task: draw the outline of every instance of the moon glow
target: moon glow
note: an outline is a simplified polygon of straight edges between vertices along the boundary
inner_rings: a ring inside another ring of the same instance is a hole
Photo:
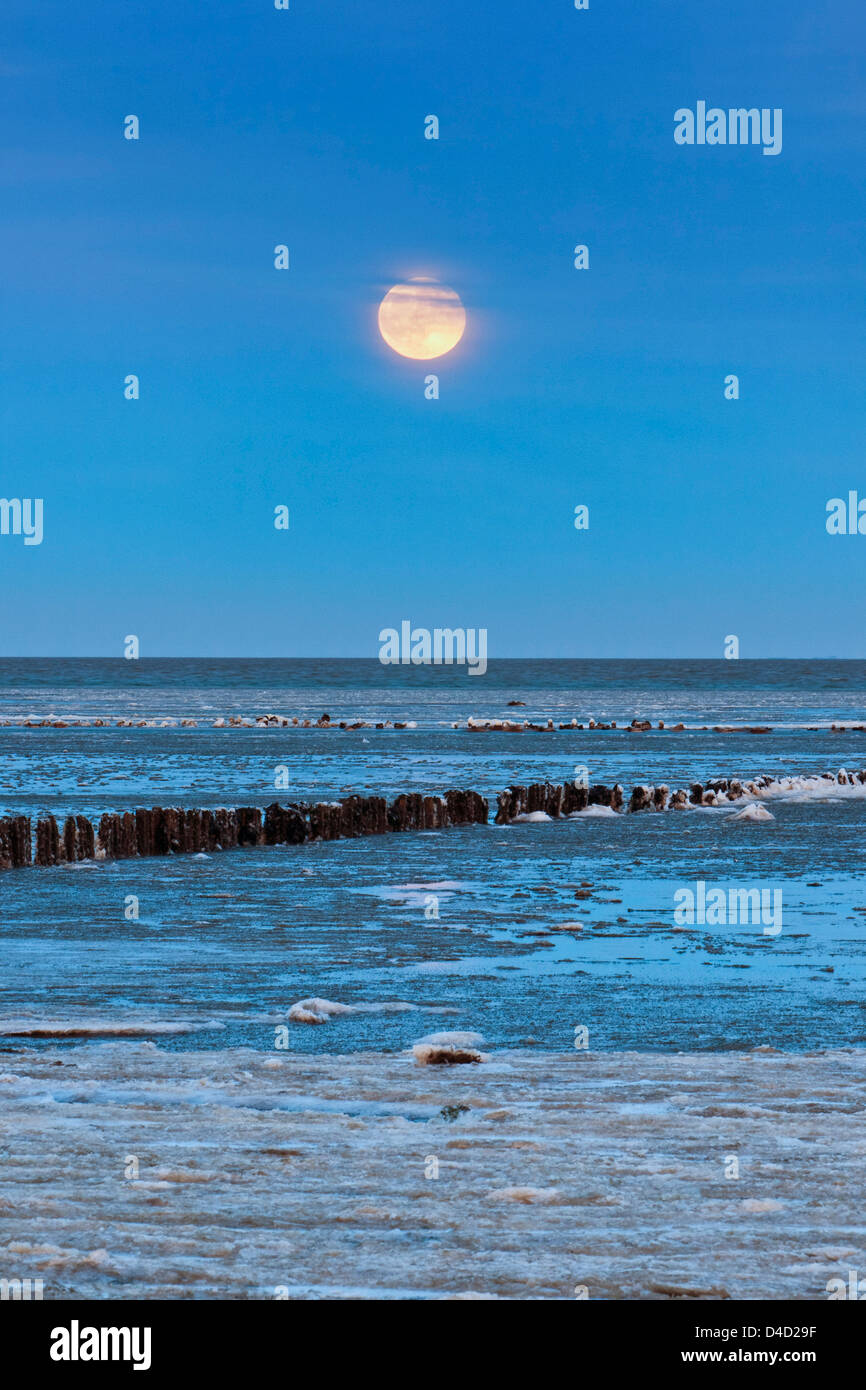
[[[459,296],[450,288],[430,279],[416,278],[391,288],[379,305],[378,324],[382,338],[397,354],[414,359],[433,359],[452,350],[464,335],[466,314]]]

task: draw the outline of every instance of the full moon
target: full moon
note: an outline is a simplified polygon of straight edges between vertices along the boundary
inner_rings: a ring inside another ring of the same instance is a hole
[[[459,296],[450,288],[430,279],[416,278],[392,287],[381,301],[378,312],[378,327],[385,342],[400,355],[414,359],[429,359],[439,357],[453,349],[463,336],[466,322],[466,313]]]

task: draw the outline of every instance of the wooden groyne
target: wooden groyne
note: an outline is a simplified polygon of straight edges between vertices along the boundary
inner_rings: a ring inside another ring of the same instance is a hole
[[[771,788],[793,791],[807,783],[818,788],[866,785],[866,769],[854,771],[841,769],[836,773],[827,772],[813,776],[776,778],[765,775],[752,779],[720,778],[690,784],[688,788],[672,790],[667,784],[634,786],[626,804],[621,784],[609,787],[604,784],[584,786],[567,782],[564,786],[548,783],[509,787],[499,794],[496,823],[502,824],[539,811],[554,819],[570,815],[596,805],[619,811],[624,808],[629,813],[661,811],[725,805],[748,797],[758,799]]]
[[[31,820],[24,816],[0,818],[0,869],[5,869],[28,866],[31,862],[32,849],[31,836]]]
[[[542,813],[554,819],[564,817],[586,809],[592,805],[607,807],[615,811],[621,810],[623,803],[623,789],[619,784],[609,787],[605,784],[584,785],[572,783],[561,785],[547,783],[527,786],[511,786],[499,794],[497,813],[495,819],[497,824],[509,823],[519,817],[536,813]]]
[[[249,807],[210,810],[154,807],[123,813],[106,813],[95,826],[84,816],[68,816],[61,826],[53,815],[37,821],[33,850],[30,818],[17,817],[0,820],[0,869],[35,865],[39,867],[97,859],[125,859],[173,854],[189,854],[263,845],[298,844],[306,842],[488,823],[488,801],[474,791],[450,790],[442,796],[400,795],[389,804],[385,798],[352,796],[340,802],[273,804],[264,809]]]
[[[23,816],[0,818],[0,869],[73,863],[86,860],[114,860],[321,841],[488,823],[489,802],[475,791],[451,790],[438,797],[411,793],[398,795],[390,804],[382,797],[351,796],[342,801],[225,809],[146,808],[126,813],[105,813],[96,825],[83,816],[68,816],[61,825],[52,815],[38,820],[33,836],[30,818]],[[771,788],[794,791],[805,784],[818,788],[866,786],[866,770],[841,770],[803,778],[712,779],[673,791],[666,785],[635,785],[627,800],[621,784],[542,783],[510,786],[498,794],[495,822],[501,825],[539,814],[559,820],[597,806],[616,812],[656,812],[725,805],[747,798],[759,798]]]

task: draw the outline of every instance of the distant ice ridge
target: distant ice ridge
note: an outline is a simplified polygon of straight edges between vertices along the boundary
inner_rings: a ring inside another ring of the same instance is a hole
[[[423,712],[420,725],[417,717],[399,717],[368,708],[365,714],[351,713],[335,716],[308,709],[301,713],[217,714],[214,708],[191,704],[189,715],[180,709],[173,714],[135,714],[119,712],[130,707],[124,704],[100,714],[83,711],[59,713],[53,710],[0,715],[0,727],[57,728],[183,729],[204,726],[218,729],[401,730],[448,728],[474,733],[489,732],[511,733],[573,731],[613,731],[622,735],[687,733],[701,731],[728,734],[756,734],[782,730],[826,730],[834,732],[866,731],[866,724],[852,719],[779,719],[768,713],[774,724],[708,722],[691,713],[685,721],[680,714],[660,716],[661,711],[652,708],[650,717],[629,716],[595,718],[592,714],[571,715],[567,709],[556,708],[553,714],[541,713],[534,718],[505,714],[472,715],[458,719],[432,718],[433,710]],[[528,702],[515,700],[509,704],[524,705]]]
[[[287,715],[270,713],[253,716],[233,714],[228,716],[219,716],[209,721],[212,728],[273,728],[336,729],[351,730],[375,728],[382,729],[413,730],[419,726],[416,720],[368,719],[353,717],[335,721],[326,713],[319,716]],[[168,728],[198,728],[199,718],[171,716],[152,716],[144,718],[78,715],[59,716],[54,713],[43,715],[31,713],[0,718],[0,727],[31,727],[64,729],[69,727]]]

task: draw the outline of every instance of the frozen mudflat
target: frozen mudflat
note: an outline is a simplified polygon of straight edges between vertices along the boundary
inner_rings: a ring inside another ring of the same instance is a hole
[[[793,1055],[766,1051],[687,1054],[499,1051],[477,1066],[419,1067],[410,1054],[358,1052],[340,1056],[237,1050],[167,1051],[152,1042],[121,1040],[18,1048],[10,1038],[0,1059],[0,1097],[5,1153],[0,1175],[0,1276],[43,1278],[46,1298],[445,1298],[572,1299],[581,1284],[591,1299],[762,1298],[824,1299],[828,1279],[866,1266],[862,1176],[866,1152],[866,1050],[854,1049]]]
[[[493,662],[482,683],[455,671],[364,662],[145,661],[0,662],[0,720],[28,712],[111,721],[95,728],[0,727],[3,814],[95,815],[137,806],[237,806],[473,787],[491,800],[507,785],[567,781],[582,767],[592,783],[685,787],[714,778],[772,777],[753,797],[664,814],[619,814],[598,806],[571,818],[162,858],[70,864],[0,874],[0,1278],[43,1278],[45,1297],[260,1299],[288,1297],[573,1299],[582,1285],[590,1298],[827,1298],[827,1280],[866,1270],[862,1177],[866,1155],[866,899],[862,876],[866,785],[821,774],[866,766],[866,662]],[[780,932],[768,935],[763,919],[678,920],[681,893],[741,889],[781,896]],[[542,734],[468,733],[466,719],[511,717],[523,719],[683,722],[682,731],[556,730]],[[211,727],[215,718],[271,710],[408,725],[341,733],[325,728]],[[575,1026],[589,1028],[589,1052],[573,1048]],[[766,725],[765,735],[717,731],[716,727]],[[455,1048],[484,1060],[454,1063]]]

